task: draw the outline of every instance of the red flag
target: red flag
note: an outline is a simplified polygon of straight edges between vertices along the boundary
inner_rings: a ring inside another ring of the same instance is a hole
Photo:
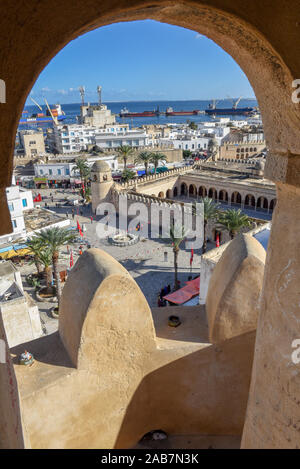
[[[70,268],[72,268],[74,264],[73,256],[73,252],[71,249],[70,258]]]
[[[81,237],[82,236],[83,238],[83,234],[79,223],[77,219],[77,229]]]
[[[191,250],[190,265],[192,265],[194,252],[193,247]]]
[[[219,247],[220,245],[219,234],[217,234],[216,239],[216,247]]]

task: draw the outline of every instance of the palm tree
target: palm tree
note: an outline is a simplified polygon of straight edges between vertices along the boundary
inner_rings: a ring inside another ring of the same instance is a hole
[[[87,180],[90,175],[91,170],[87,163],[85,159],[81,158],[77,158],[76,163],[77,164],[73,167],[72,171],[79,171],[81,180],[83,181],[84,185],[84,193],[86,193],[87,187]]]
[[[210,220],[214,221],[218,220],[219,216],[219,212],[220,206],[219,204],[214,202],[211,198],[205,197],[204,198],[200,198],[199,203],[203,203],[203,239],[202,254],[206,253],[207,247],[207,236],[206,238],[207,225]],[[195,205],[193,205],[193,210],[195,214]]]
[[[34,263],[36,267],[38,276],[40,276],[41,273],[42,275],[42,264],[40,258],[39,260],[40,244],[35,238],[33,238],[25,243],[27,244],[27,245],[30,249],[34,257],[34,259],[32,263]]]
[[[231,239],[232,239],[245,227],[251,226],[252,223],[249,217],[243,213],[240,209],[236,210],[237,209],[229,209],[221,213],[218,220],[218,228],[222,231],[228,231]]]
[[[75,234],[64,228],[54,227],[43,230],[36,236],[41,244],[45,247],[49,248],[51,252],[52,261],[54,276],[56,284],[56,293],[59,307],[61,296],[60,278],[58,269],[59,251],[60,247],[65,244],[71,243],[76,236],[76,232]]]
[[[175,287],[176,291],[179,287],[178,280],[178,256],[180,249],[180,245],[185,238],[186,234],[183,226],[174,226],[174,224],[173,224],[170,229],[170,236],[172,243],[173,250],[174,256],[174,265],[175,283]]]
[[[148,174],[148,170],[149,164],[151,161],[153,153],[152,155],[152,153],[148,151],[144,151],[139,154],[135,160],[135,163],[139,163],[144,165],[146,175]]]
[[[156,175],[157,166],[158,168],[159,163],[163,161],[167,161],[167,157],[163,154],[158,152],[153,152],[151,155],[150,161],[153,165],[154,163],[155,173]]]
[[[34,254],[34,263],[40,265],[44,265],[44,275],[46,282],[46,288],[47,292],[51,292],[52,276],[52,271],[51,267],[52,261],[52,256],[51,249],[43,244],[37,236],[34,236],[31,240],[27,241],[27,245]],[[39,274],[39,269],[38,272]]]
[[[123,161],[124,165],[124,170],[128,169],[127,168],[127,162],[128,158],[132,155],[134,151],[132,147],[128,145],[120,145],[117,149],[117,151],[121,157]]]
[[[126,182],[130,180],[131,179],[132,179],[136,176],[135,172],[132,171],[127,169],[125,170],[123,170],[122,175],[122,181]]]

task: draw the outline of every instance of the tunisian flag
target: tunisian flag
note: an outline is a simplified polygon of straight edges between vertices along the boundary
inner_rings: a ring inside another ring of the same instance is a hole
[[[72,268],[74,264],[73,256],[73,252],[71,249],[70,256],[70,268]]]
[[[41,202],[42,201],[40,192],[33,200],[33,202]]]
[[[217,234],[216,239],[216,247],[219,247],[220,245],[219,234]]]
[[[193,259],[194,251],[192,247],[191,252],[190,261],[190,265],[192,265],[193,261]]]
[[[83,237],[83,234],[79,223],[77,219],[77,228],[80,235],[81,236]]]

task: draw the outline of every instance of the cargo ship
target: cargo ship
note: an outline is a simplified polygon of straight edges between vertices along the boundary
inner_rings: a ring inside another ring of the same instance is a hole
[[[213,101],[205,111],[206,114],[211,115],[244,115],[248,116],[253,114],[255,112],[255,108],[253,107],[243,107],[237,108],[239,101],[240,103],[241,96],[239,99],[234,102],[233,101],[233,106],[230,108],[217,108],[216,105],[218,101],[214,100]]]
[[[183,111],[185,110],[179,111],[174,111],[172,107],[168,107],[165,112],[166,116],[173,116],[192,115],[196,115],[200,113],[200,111],[199,110]]]
[[[28,111],[24,110],[23,109],[21,120],[20,118],[19,125],[41,123],[52,123],[53,121],[53,116],[58,121],[62,121],[67,118],[66,117],[64,112],[62,109],[60,104],[56,104],[54,108],[55,109],[51,109],[52,117],[49,110],[47,109],[46,113],[42,112],[29,115]],[[39,109],[42,110],[42,108]]]
[[[120,111],[119,116],[122,117],[152,117],[159,116],[160,114],[160,112],[158,108],[156,110],[152,111],[135,112],[131,112],[126,108],[124,108]]]

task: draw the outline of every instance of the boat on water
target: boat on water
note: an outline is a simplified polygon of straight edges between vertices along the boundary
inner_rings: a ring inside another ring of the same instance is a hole
[[[29,124],[42,123],[49,123],[53,121],[53,117],[57,119],[57,121],[63,121],[67,117],[62,109],[60,104],[56,104],[54,108],[51,111],[47,109],[46,113],[43,112],[31,114],[29,115],[28,111],[24,110],[23,109],[21,120],[20,118],[19,125]],[[52,112],[52,117],[51,115]]]
[[[151,111],[135,112],[130,112],[126,107],[122,109],[119,114],[120,117],[153,117],[161,115],[158,107],[156,110]]]
[[[168,107],[165,112],[166,116],[174,116],[191,115],[196,115],[200,113],[200,111],[198,110],[193,110],[187,111],[189,110],[174,111],[172,107]]]
[[[238,105],[241,99],[241,97],[234,101],[233,102],[233,106],[230,108],[217,108],[216,106],[218,102],[219,101],[213,100],[212,102],[209,106],[205,111],[206,114],[211,115],[244,115],[249,116],[256,112],[254,107],[242,107],[238,108]]]

